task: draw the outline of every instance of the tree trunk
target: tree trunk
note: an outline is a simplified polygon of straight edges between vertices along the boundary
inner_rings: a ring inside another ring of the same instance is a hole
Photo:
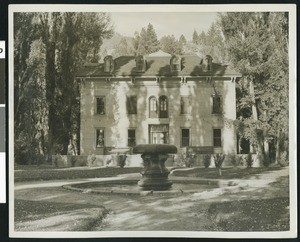
[[[277,134],[276,149],[276,155],[275,164],[278,164],[280,159],[280,147],[281,133],[280,129],[278,129]]]
[[[256,104],[255,100],[254,87],[253,81],[251,80],[249,84],[251,99],[252,97],[252,115],[254,120],[258,120],[258,117]]]
[[[266,139],[264,142],[264,153],[265,157],[269,160],[270,159],[269,152],[269,143]]]

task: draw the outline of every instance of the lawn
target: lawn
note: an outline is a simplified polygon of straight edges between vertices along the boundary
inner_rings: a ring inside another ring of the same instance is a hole
[[[44,169],[38,169],[35,167],[31,169],[28,166],[25,170],[15,170],[14,177],[16,182],[24,181],[43,180],[50,180],[71,179],[94,178],[107,177],[111,177],[116,176],[122,174],[133,173],[137,173],[141,172],[142,167],[126,167],[122,168],[118,167],[104,167],[98,168],[82,167],[68,168],[52,169],[48,168]]]
[[[27,181],[71,179],[94,178],[109,177],[113,177],[121,174],[136,173],[140,173],[143,167],[126,167],[122,168],[118,167],[84,167],[62,168],[54,168],[50,166],[35,166],[29,165],[27,166],[21,166],[15,167],[15,171],[14,174],[16,182]],[[171,176],[190,177],[204,178],[211,179],[248,179],[251,177],[259,175],[261,173],[274,171],[282,169],[281,167],[258,167],[252,168],[238,167],[222,168],[222,174],[221,178],[215,168],[205,168],[201,167],[189,168],[173,168]]]
[[[269,172],[279,170],[284,168],[281,167],[255,167],[251,168],[239,167],[233,167],[227,168],[227,167],[222,169],[222,176],[219,176],[218,172],[216,168],[207,168],[195,167],[197,168],[189,169],[174,169],[172,172],[172,176],[189,177],[205,178],[210,179],[248,179],[258,175],[264,172]]]

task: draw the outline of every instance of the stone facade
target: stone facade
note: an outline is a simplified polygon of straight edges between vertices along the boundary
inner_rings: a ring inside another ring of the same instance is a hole
[[[101,65],[89,66],[76,76],[81,85],[81,112],[80,155],[94,154],[99,155],[108,154],[110,149],[115,148],[121,149],[139,144],[158,143],[174,144],[180,152],[183,147],[206,147],[214,153],[236,154],[236,134],[233,126],[226,121],[236,119],[235,79],[240,75],[235,72],[216,72],[217,68],[212,72],[208,71],[192,75],[188,73],[178,73],[169,75],[156,73],[147,73],[147,67],[140,72],[121,73],[116,59],[113,67],[118,73],[101,72]],[[149,56],[148,58],[150,64],[161,57],[155,57],[153,62]],[[134,64],[134,58],[124,65]],[[199,57],[199,66],[204,68],[202,63]],[[187,67],[178,67],[182,70]]]

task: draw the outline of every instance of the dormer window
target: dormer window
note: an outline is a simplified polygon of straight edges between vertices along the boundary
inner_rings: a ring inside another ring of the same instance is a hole
[[[205,68],[206,71],[211,71],[212,69],[212,62],[213,58],[209,55],[206,55],[204,60]]]
[[[136,71],[139,72],[144,72],[146,69],[146,62],[145,58],[141,55],[140,55],[138,56],[137,56],[135,60],[136,62]]]
[[[112,57],[113,56],[108,55],[110,56],[106,56],[104,59],[104,72],[109,73],[111,73],[113,71],[114,65],[114,61]]]
[[[174,57],[173,55],[170,61],[171,71],[181,71],[181,58],[178,56],[174,55]]]

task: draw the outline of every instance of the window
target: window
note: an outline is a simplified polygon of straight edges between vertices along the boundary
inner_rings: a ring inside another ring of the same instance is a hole
[[[105,115],[105,97],[96,97],[96,114]]]
[[[159,118],[168,118],[168,104],[167,97],[165,96],[161,96],[159,99]]]
[[[143,56],[142,55],[138,55],[140,56],[137,56],[135,60],[136,62],[136,71],[139,72],[144,72],[146,69],[146,62]]]
[[[157,102],[156,97],[153,97],[153,96],[149,98],[149,117],[152,118],[156,118],[157,116]]]
[[[190,114],[191,112],[190,98],[188,97],[181,97],[180,103],[181,113],[182,114]]]
[[[221,96],[214,96],[212,97],[213,103],[213,108],[212,113],[215,114],[221,114],[222,112],[221,100]]]
[[[114,64],[112,56],[106,56],[104,59],[104,72],[108,72],[109,73],[113,71]]]
[[[128,129],[128,145],[129,147],[133,147],[136,146],[136,136],[135,129]]]
[[[212,62],[213,58],[209,55],[206,55],[205,60],[205,67],[206,71],[211,71],[212,69]]]
[[[213,146],[216,147],[221,147],[222,142],[221,141],[221,129],[213,129]]]
[[[189,144],[190,142],[190,130],[188,129],[181,129],[181,146],[184,147],[191,145]]]
[[[126,103],[127,107],[127,113],[130,114],[137,114],[137,96],[128,96],[127,99]]]
[[[172,56],[171,60],[170,61],[171,70],[174,71],[181,71],[181,58],[178,56]]]
[[[105,146],[104,137],[104,128],[99,128],[97,129],[96,130],[96,148],[100,148]]]

